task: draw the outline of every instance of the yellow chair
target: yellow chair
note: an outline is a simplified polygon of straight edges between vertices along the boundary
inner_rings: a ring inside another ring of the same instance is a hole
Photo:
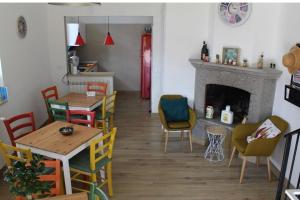
[[[29,162],[32,161],[32,154],[30,149],[24,149],[20,148],[5,144],[1,139],[0,142],[0,152],[7,166],[12,166],[12,162],[19,161],[25,162]],[[21,156],[20,158],[18,155],[19,153]]]
[[[111,132],[98,139],[94,139],[91,143],[90,148],[83,151],[74,157],[70,161],[70,169],[72,173],[71,180],[77,182],[87,185],[91,186],[90,185],[98,182],[99,179],[101,183],[96,185],[100,188],[106,184],[108,185],[109,196],[113,196],[112,177],[112,155],[113,149],[117,128],[113,128]],[[97,172],[98,174],[102,168],[106,168],[106,179],[100,178],[102,177],[97,177]],[[77,187],[73,187],[74,190],[81,191],[89,192],[89,190]],[[87,175],[91,180],[85,180]],[[102,143],[102,145],[98,145]]]
[[[96,113],[96,127],[101,128],[102,128],[104,133],[106,134],[108,130],[109,132],[113,126],[114,128],[114,122],[115,104],[116,96],[117,92],[115,90],[112,95],[105,96],[102,101],[102,105],[100,110],[101,111]]]
[[[273,122],[273,123],[281,132],[279,135],[273,138],[263,138],[257,139],[249,143],[247,141],[247,137],[254,133],[263,122],[252,124],[242,124],[238,125],[233,129],[232,136],[233,151],[232,151],[228,167],[230,167],[231,163],[236,151],[237,151],[241,154],[243,158],[243,162],[240,177],[240,183],[242,183],[244,175],[247,159],[248,156],[255,156],[256,158],[257,166],[259,163],[259,157],[267,157],[268,173],[268,178],[271,182],[271,176],[270,159],[269,159],[281,137],[288,127],[288,123],[280,117],[276,116],[272,116],[268,118]]]
[[[196,122],[196,116],[195,111],[190,108],[189,109],[189,121],[183,122],[167,122],[165,116],[165,115],[160,103],[162,98],[167,99],[179,99],[184,97],[180,95],[163,95],[162,97],[161,95],[160,101],[158,107],[159,114],[162,125],[163,137],[165,134],[165,147],[164,151],[166,152],[167,150],[168,136],[170,132],[181,132],[181,137],[183,140],[183,136],[184,132],[188,132],[190,149],[191,153],[192,151],[192,130],[195,126]]]

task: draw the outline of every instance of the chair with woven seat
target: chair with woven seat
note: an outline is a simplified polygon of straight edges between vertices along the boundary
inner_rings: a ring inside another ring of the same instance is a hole
[[[67,110],[67,121],[74,124],[85,125],[91,127],[95,127],[95,111],[76,110]]]
[[[53,121],[51,112],[50,111],[48,105],[48,99],[50,99],[57,100],[58,98],[58,91],[56,86],[52,86],[50,87],[49,87],[41,91],[46,107],[48,115],[48,123],[52,122]]]
[[[97,187],[102,188],[106,183],[108,186],[109,197],[113,195],[112,180],[112,155],[113,149],[117,128],[113,128],[110,132],[101,137],[102,138],[92,140],[89,148],[84,150],[70,160],[70,169],[72,173],[71,180],[77,182],[90,186],[92,184],[97,183]],[[97,179],[97,173],[99,173],[101,168],[105,168],[106,174],[107,179],[103,179],[99,177]],[[90,192],[84,189],[73,186],[74,190],[83,191]],[[90,181],[86,181],[86,176],[90,176]],[[96,181],[100,178],[101,182],[99,183]],[[102,143],[104,145],[98,145]]]
[[[107,91],[107,83],[97,82],[88,82],[87,85],[87,90],[88,92],[92,91],[96,93],[98,95],[106,95]]]
[[[195,111],[190,108],[187,105],[188,119],[189,120],[183,121],[167,121],[165,112],[163,109],[161,104],[163,100],[176,100],[181,99],[184,97],[180,95],[162,95],[159,102],[158,108],[160,119],[162,126],[163,135],[161,136],[165,136],[165,146],[164,151],[166,152],[167,151],[168,137],[170,132],[181,132],[181,136],[183,139],[183,136],[184,132],[188,132],[190,150],[192,153],[192,130],[194,127],[196,123],[196,116]]]
[[[33,112],[28,112],[30,113],[25,113],[11,117],[11,118],[4,120],[4,123],[11,142],[13,146],[16,146],[15,141],[16,140],[36,130],[34,117]],[[21,134],[20,131],[23,130],[23,131]],[[29,128],[30,130],[27,129]]]
[[[270,158],[269,158],[272,154],[274,150],[280,139],[288,127],[288,123],[280,117],[276,116],[272,116],[268,118],[280,131],[280,134],[273,138],[259,138],[254,140],[249,143],[247,141],[247,137],[253,134],[259,127],[263,122],[252,124],[242,124],[238,125],[233,129],[232,136],[232,140],[233,148],[230,159],[228,167],[230,167],[231,163],[236,151],[237,151],[243,156],[243,161],[240,178],[240,183],[242,183],[244,175],[247,159],[247,157],[251,156],[255,156],[257,160],[257,165],[259,157],[267,157],[268,177],[269,181],[271,181],[271,177]]]
[[[51,117],[54,121],[66,121],[67,119],[67,111],[69,108],[68,103],[66,102],[62,102],[55,100],[49,99],[47,100],[48,104],[48,107],[50,111]]]
[[[102,104],[102,105],[100,108],[100,110],[97,110],[96,115],[97,126],[98,128],[102,128],[104,133],[111,130],[112,127],[114,127],[114,122],[115,104],[116,96],[117,92],[115,91],[114,90],[113,94],[103,97]]]

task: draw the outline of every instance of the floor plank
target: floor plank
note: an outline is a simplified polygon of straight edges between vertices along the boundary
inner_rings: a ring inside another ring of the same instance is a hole
[[[161,140],[161,128],[158,115],[149,113],[149,101],[140,99],[138,93],[128,92],[119,92],[117,96],[117,109],[115,124],[118,128],[117,137],[113,157],[113,180],[114,196],[111,200],[124,200],[128,199],[145,200],[178,200],[267,200],[274,199],[277,183],[277,181],[268,182],[267,177],[267,169],[266,165],[261,165],[258,169],[254,164],[248,163],[246,170],[243,184],[239,184],[239,178],[241,166],[241,159],[234,158],[231,168],[227,168],[228,162],[228,156],[225,156],[225,161],[218,163],[213,163],[204,159],[204,153],[206,148],[196,144],[193,145],[193,153],[189,153],[188,146],[188,140],[181,142],[178,134],[172,134],[168,144],[168,153],[163,152],[163,143]],[[1,179],[0,186],[1,199],[9,199],[9,195],[7,190],[7,186]]]

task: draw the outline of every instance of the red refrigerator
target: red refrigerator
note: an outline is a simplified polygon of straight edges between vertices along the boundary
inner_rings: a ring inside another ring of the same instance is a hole
[[[145,99],[150,99],[151,93],[151,33],[146,33],[142,35],[141,40],[141,97]]]

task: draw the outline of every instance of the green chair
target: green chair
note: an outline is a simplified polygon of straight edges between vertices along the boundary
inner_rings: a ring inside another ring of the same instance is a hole
[[[180,99],[184,97],[180,95],[164,95],[162,96],[161,96],[158,108],[160,119],[162,126],[162,132],[163,132],[162,136],[165,136],[165,146],[164,150],[165,152],[167,151],[168,137],[170,132],[181,132],[181,139],[183,139],[184,133],[184,132],[188,132],[190,149],[191,153],[192,151],[192,130],[195,126],[196,122],[196,116],[195,111],[190,108],[189,109],[189,120],[187,121],[167,122],[165,114],[161,105],[162,98],[163,99],[169,99],[167,100]]]
[[[51,116],[52,114],[52,119],[55,121],[66,121],[67,119],[67,111],[69,108],[68,103],[64,102],[56,101],[58,100],[48,99],[47,101],[48,105],[48,109],[49,109]]]
[[[109,200],[107,196],[101,189],[97,187],[96,183],[92,183],[90,187],[89,200],[97,200],[97,198],[98,196],[98,199],[103,200]]]
[[[240,178],[240,183],[242,183],[244,175],[247,159],[247,157],[252,156],[256,156],[257,167],[259,163],[259,157],[267,157],[268,177],[269,181],[271,181],[271,175],[270,158],[269,158],[272,154],[276,146],[283,134],[288,128],[288,123],[280,117],[276,116],[272,116],[268,118],[272,121],[272,122],[281,132],[279,135],[273,138],[263,138],[257,139],[249,143],[247,141],[247,136],[252,135],[265,120],[261,122],[253,124],[242,124],[238,125],[233,129],[232,136],[233,151],[232,151],[228,167],[230,167],[231,163],[236,151],[237,151],[243,156],[243,161]]]

